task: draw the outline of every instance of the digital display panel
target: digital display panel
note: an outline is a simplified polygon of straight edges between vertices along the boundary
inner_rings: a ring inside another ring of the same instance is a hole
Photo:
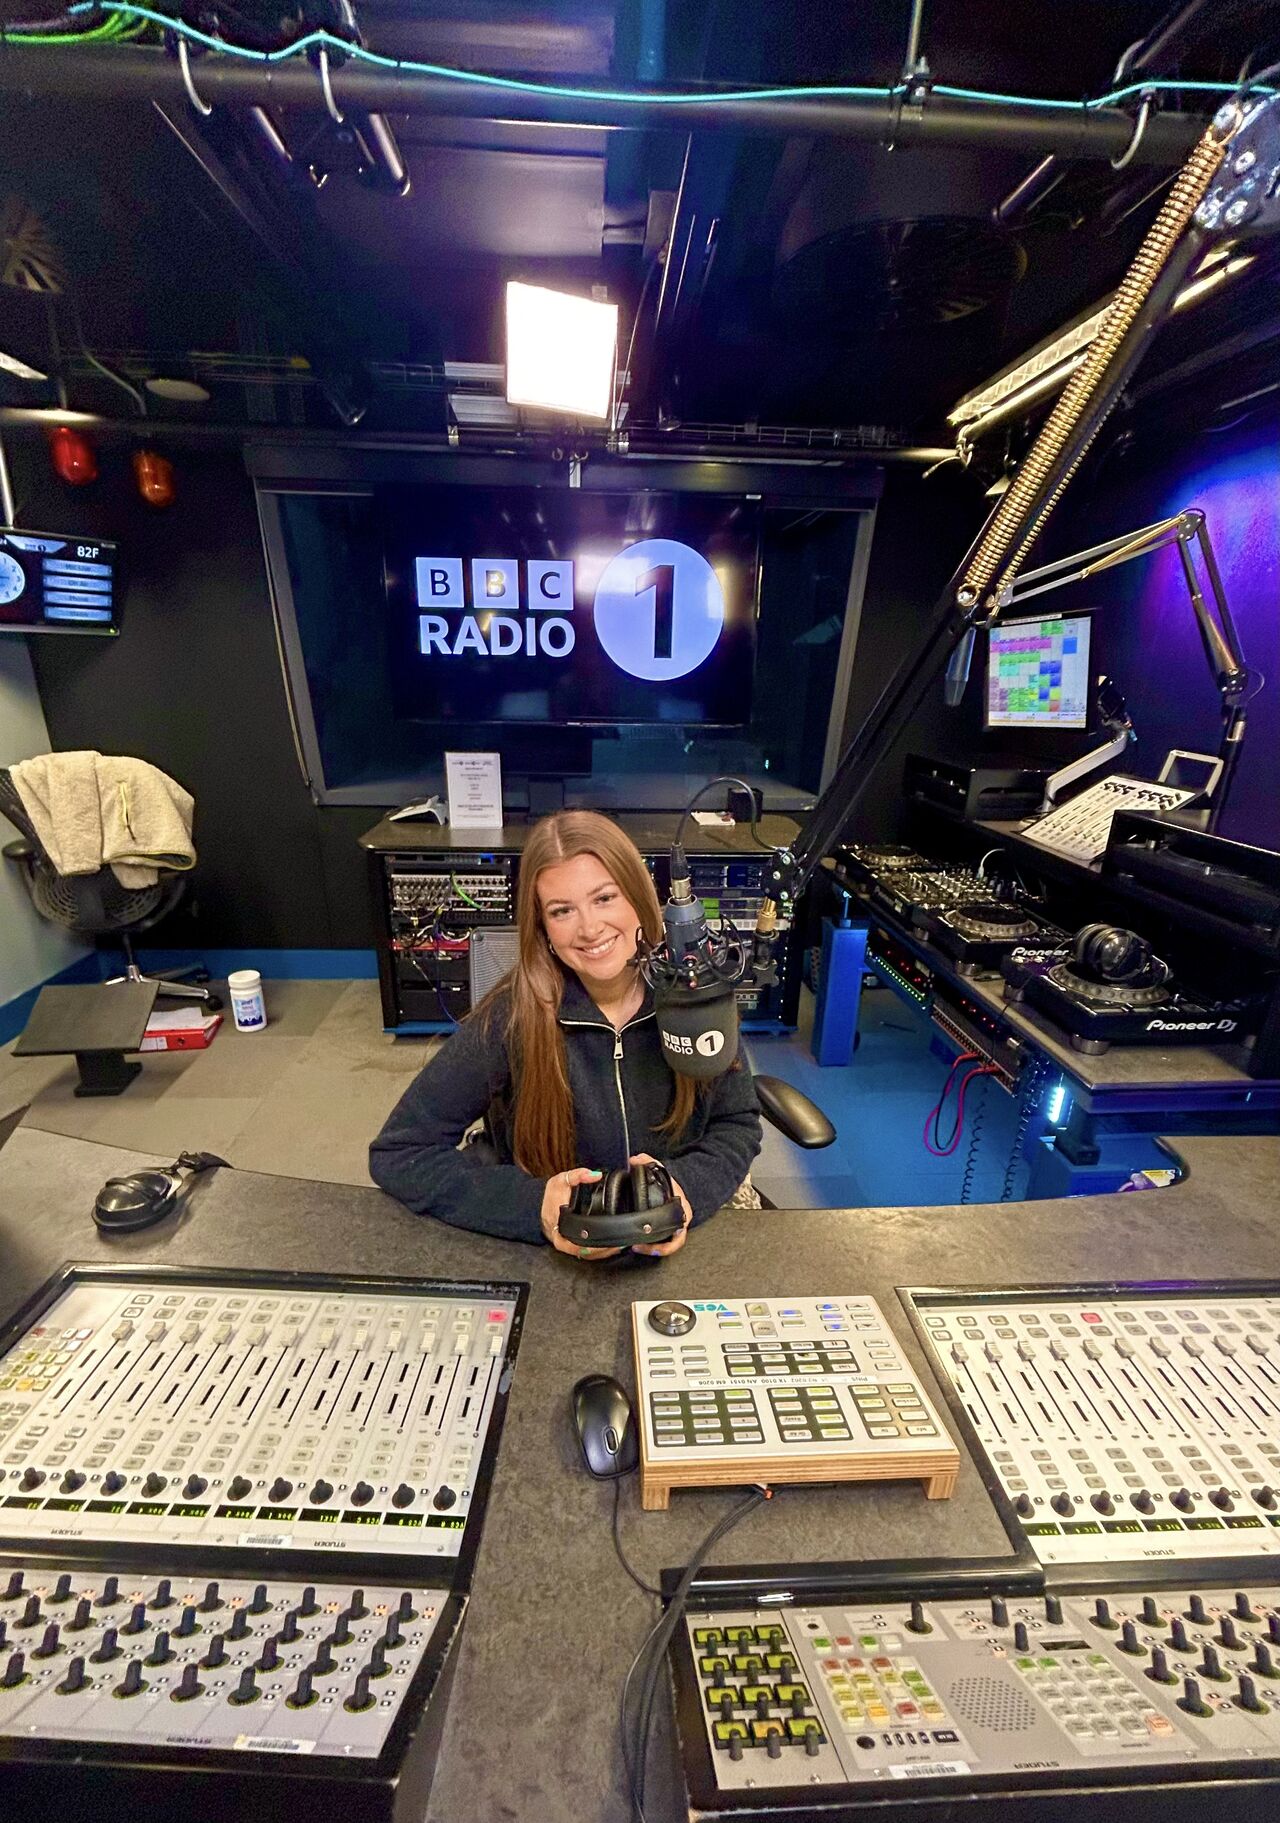
[[[396,717],[442,723],[669,724],[741,726],[750,721],[759,569],[760,502],[719,496],[503,488],[380,489],[392,697]]]
[[[1051,617],[995,623],[989,630],[986,707],[986,727],[1086,728],[1088,716],[1090,674],[1089,663],[1091,621],[1086,615],[1067,618]]]
[[[75,536],[4,529],[0,531],[0,632],[117,635],[120,629],[117,547],[113,542]]]

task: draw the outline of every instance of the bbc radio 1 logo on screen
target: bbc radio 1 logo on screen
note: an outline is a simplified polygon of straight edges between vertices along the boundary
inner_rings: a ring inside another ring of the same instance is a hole
[[[574,564],[572,560],[415,558],[416,597],[419,608],[419,648],[424,656],[448,659],[470,653],[497,658],[524,656],[564,660],[574,651],[580,629],[575,623]],[[670,539],[647,539],[624,548],[609,561],[596,583],[591,612],[595,635],[608,658],[631,677],[656,682],[675,680],[696,669],[714,650],[725,622],[725,602],[719,578],[705,556],[686,544]]]

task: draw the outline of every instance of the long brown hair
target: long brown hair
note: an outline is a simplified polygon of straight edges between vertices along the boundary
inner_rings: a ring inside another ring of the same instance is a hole
[[[517,964],[477,1011],[491,1016],[498,996],[511,995],[506,1037],[514,1072],[513,1154],[520,1166],[534,1176],[546,1177],[586,1162],[576,1157],[576,1131],[563,1034],[558,1022],[565,980],[563,967],[549,949],[536,885],[542,870],[588,853],[598,859],[639,916],[641,932],[653,944],[662,940],[662,916],[654,885],[639,850],[617,824],[593,810],[559,811],[541,820],[532,831],[521,855],[516,914],[519,948]],[[696,1100],[694,1080],[673,1074],[673,1100],[660,1130],[678,1134],[688,1125]]]

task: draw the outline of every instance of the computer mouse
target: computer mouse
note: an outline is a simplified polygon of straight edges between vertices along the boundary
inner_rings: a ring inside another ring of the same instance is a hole
[[[635,1468],[638,1460],[636,1430],[631,1403],[625,1390],[614,1378],[601,1374],[592,1374],[580,1379],[573,1389],[572,1402],[573,1419],[587,1469],[596,1478],[617,1477]]]

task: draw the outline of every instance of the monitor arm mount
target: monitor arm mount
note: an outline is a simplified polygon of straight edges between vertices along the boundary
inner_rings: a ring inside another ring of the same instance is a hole
[[[780,904],[790,905],[838,841],[874,775],[959,646],[993,621],[1036,538],[1097,436],[1191,271],[1214,241],[1280,229],[1280,96],[1240,96],[1223,104],[1180,170],[1079,367],[1075,369],[1033,444],[928,618],[916,645],[905,656],[854,735],[791,848],[777,851],[766,871],[766,892]]]
[[[1104,742],[1048,776],[1038,815],[1047,814],[1067,789],[1103,766],[1119,758],[1136,739],[1136,734],[1122,694],[1107,676],[1098,678],[1096,700],[1098,713],[1107,737]]]
[[[1087,580],[1104,570],[1176,546],[1206,659],[1221,699],[1222,725],[1218,754],[1222,770],[1209,810],[1209,827],[1216,825],[1226,801],[1244,738],[1249,674],[1229,607],[1203,511],[1190,507],[1168,518],[1024,574],[1001,589],[997,606],[1002,611],[1070,583]],[[1066,786],[1111,757],[1110,751],[1098,751],[1050,779],[1043,808],[1047,810]],[[1208,586],[1208,598],[1201,584],[1192,552],[1197,550]]]

